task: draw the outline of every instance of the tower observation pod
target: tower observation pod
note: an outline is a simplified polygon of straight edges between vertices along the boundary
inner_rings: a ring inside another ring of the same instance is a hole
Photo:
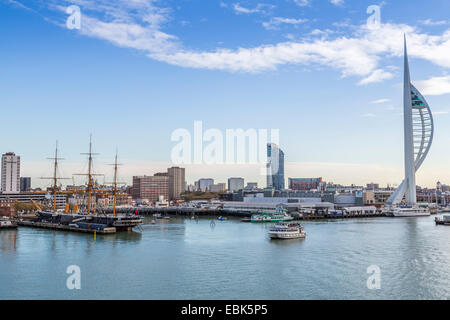
[[[404,197],[406,206],[413,207],[416,205],[416,185],[415,174],[423,163],[430,149],[432,143],[434,132],[434,126],[432,114],[429,106],[422,94],[417,90],[411,82],[410,77],[408,58],[407,54],[406,37],[405,35],[404,46],[404,142],[405,178],[403,181],[387,201],[387,205],[396,206],[401,204]]]

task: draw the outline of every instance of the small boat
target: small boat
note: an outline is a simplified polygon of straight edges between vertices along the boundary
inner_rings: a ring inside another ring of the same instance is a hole
[[[291,221],[295,219],[290,215],[286,213],[286,210],[282,209],[277,209],[276,212],[262,212],[258,214],[255,214],[251,216],[250,222],[258,223],[259,222],[274,222],[287,221]]]
[[[156,220],[152,219],[151,222],[151,224],[156,224]]]
[[[164,216],[163,219],[168,220],[172,219],[168,216]]]
[[[269,235],[271,239],[293,239],[304,238],[306,237],[306,233],[303,228],[299,223],[293,222],[278,222],[274,227],[269,230]]]
[[[222,216],[220,216],[219,215],[218,220],[223,221],[227,220],[227,218]]]
[[[445,213],[450,212],[450,207],[442,207],[438,209],[438,212],[441,213]]]
[[[439,216],[435,218],[435,221],[436,225],[450,225],[450,215],[442,215],[444,216]]]
[[[162,219],[162,215],[159,213],[155,213],[157,214],[153,214],[153,218],[154,217],[157,219]]]
[[[12,222],[13,221],[7,220],[0,220],[0,229],[12,229],[17,228],[17,224]]]

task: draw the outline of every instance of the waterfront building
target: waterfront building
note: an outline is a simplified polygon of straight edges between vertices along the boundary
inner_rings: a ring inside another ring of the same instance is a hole
[[[415,174],[422,164],[428,153],[432,143],[434,132],[434,127],[432,114],[429,106],[425,99],[422,95],[411,82],[407,52],[406,37],[404,43],[404,78],[403,91],[404,95],[403,100],[404,104],[403,108],[404,134],[404,156],[405,178],[400,185],[388,200],[388,204],[395,205],[400,204],[404,198],[407,205],[414,205],[417,203]]]
[[[367,205],[374,205],[379,208],[381,208],[387,201],[392,194],[393,194],[394,190],[386,189],[380,189],[376,190],[368,190],[364,192],[363,191],[364,204]]]
[[[15,155],[13,152],[9,152],[2,155],[1,170],[1,191],[4,193],[11,193],[20,192],[20,156]]]
[[[132,195],[133,199],[146,199],[151,202],[155,202],[159,200],[162,195],[165,199],[169,199],[169,178],[168,173],[158,173],[153,176],[133,176]]]
[[[228,191],[232,192],[242,190],[244,189],[244,179],[239,177],[228,178]]]
[[[172,168],[168,168],[169,184],[169,200],[176,200],[181,198],[181,194],[184,192],[186,183],[185,180],[185,168],[175,167],[170,167]]]
[[[366,185],[366,189],[373,190],[375,190],[379,189],[379,184],[374,183],[370,183]]]
[[[254,182],[248,182],[245,188],[247,190],[253,190],[258,189],[258,183]]]
[[[210,191],[211,187],[214,183],[214,179],[210,178],[201,178],[196,182],[196,186],[197,190],[204,191],[202,192],[209,191]]]
[[[292,190],[306,191],[315,190],[322,190],[324,184],[321,177],[319,178],[290,178],[288,179],[289,189]]]
[[[210,191],[213,192],[225,192],[226,190],[226,184],[224,183],[216,183],[218,184],[214,184],[210,186]]]
[[[194,192],[198,190],[198,187],[196,187],[197,182],[196,181],[194,185],[190,184],[185,186],[185,191],[192,192]]]
[[[20,192],[29,192],[31,189],[31,177],[20,177]]]
[[[15,215],[15,210],[14,205],[15,201],[14,201],[3,199],[4,200],[0,200],[0,217],[11,217]]]
[[[284,152],[276,144],[272,143],[268,143],[267,146],[267,187],[271,187],[276,190],[280,190],[285,189],[284,166]]]
[[[40,192],[20,192],[12,193],[0,194],[0,201],[23,202],[29,203],[32,200],[38,203],[42,203],[51,201],[53,195],[44,190]],[[57,192],[56,197],[56,205],[58,209],[64,208],[65,207],[67,195],[62,192]]]

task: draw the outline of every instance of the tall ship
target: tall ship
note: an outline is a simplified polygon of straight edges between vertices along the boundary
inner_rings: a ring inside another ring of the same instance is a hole
[[[63,159],[58,158],[58,146],[56,146],[55,157],[50,159],[54,160],[54,174],[52,178],[53,182],[53,206],[52,210],[43,210],[38,204],[34,202],[38,209],[36,213],[38,217],[33,221],[22,221],[20,224],[45,228],[53,228],[62,230],[86,232],[113,233],[121,231],[130,231],[135,227],[143,223],[140,216],[133,214],[116,214],[117,196],[117,179],[118,165],[116,152],[114,167],[113,196],[113,214],[106,214],[102,212],[97,212],[92,200],[95,191],[93,177],[97,175],[93,173],[92,165],[94,153],[92,151],[92,139],[90,139],[89,148],[89,152],[84,155],[88,155],[88,172],[85,174],[76,174],[87,176],[88,180],[84,196],[87,200],[87,206],[79,211],[77,205],[73,213],[58,211],[56,202],[58,189],[57,183],[61,178],[57,177],[58,161]],[[65,211],[69,211],[67,205]]]

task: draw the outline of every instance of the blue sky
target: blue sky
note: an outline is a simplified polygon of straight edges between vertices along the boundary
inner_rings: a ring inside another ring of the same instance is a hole
[[[418,174],[418,184],[433,186],[438,179],[449,184],[450,134],[450,3],[444,0],[422,1],[344,1],[312,0],[247,1],[184,0],[178,1],[125,0],[22,1],[0,0],[0,58],[2,62],[0,76],[2,117],[0,152],[14,151],[22,156],[22,173],[36,178],[49,173],[45,158],[53,152],[54,141],[58,139],[67,164],[60,168],[66,176],[78,171],[91,132],[99,155],[97,162],[99,167],[111,162],[117,146],[124,165],[121,173],[128,182],[133,174],[152,174],[170,165],[171,133],[178,128],[193,130],[193,121],[202,120],[205,128],[253,128],[280,129],[280,141],[287,158],[286,176],[323,176],[325,180],[343,183],[400,183],[402,176],[402,34],[407,33],[412,81],[424,94],[434,112],[436,136],[428,158]],[[221,182],[230,176],[242,175],[249,181],[263,182],[265,178],[244,166],[188,166],[187,181],[210,176]],[[67,29],[65,8],[74,4],[81,8],[81,29]],[[381,23],[375,30],[367,27],[369,5],[380,5]],[[41,183],[33,178],[34,186]]]

